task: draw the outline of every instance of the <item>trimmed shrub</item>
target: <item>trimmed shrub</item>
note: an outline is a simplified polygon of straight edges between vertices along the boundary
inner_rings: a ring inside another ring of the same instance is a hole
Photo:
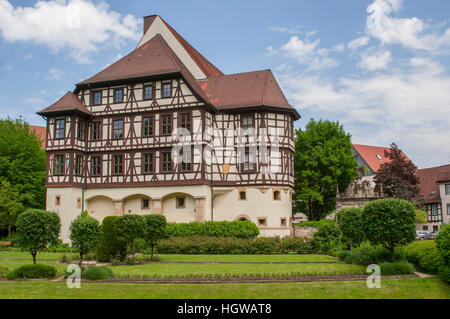
[[[231,237],[248,239],[249,238],[254,238],[259,235],[259,229],[253,222],[249,221],[207,221],[203,223],[199,222],[181,223],[169,223],[166,227],[167,235],[171,237],[199,236],[220,237]]]
[[[24,265],[19,267],[8,273],[7,277],[9,280],[29,278],[30,279],[43,279],[45,278],[50,279],[55,277],[57,272],[56,268],[48,265],[40,264],[32,264],[28,265]]]
[[[383,276],[394,275],[405,275],[414,274],[415,270],[413,265],[409,262],[401,261],[402,262],[398,262],[384,263],[380,264],[381,275]]]
[[[325,223],[318,227],[318,231],[314,233],[313,238],[313,243],[315,251],[322,253],[329,253],[333,250],[340,246],[341,233],[336,223],[335,222],[331,223]]]
[[[7,275],[9,271],[8,268],[0,266],[0,278],[6,278],[6,274]]]
[[[334,220],[324,219],[317,221],[308,221],[300,223],[293,224],[294,227],[314,227],[318,228],[323,225],[331,225],[336,223]]]
[[[134,247],[135,240],[143,237],[144,233],[144,220],[141,215],[133,214],[126,214],[118,218],[114,224],[114,230],[118,239],[121,241],[125,242],[131,251],[131,255],[134,256],[135,252]]]
[[[89,216],[87,212],[83,212],[80,216],[73,220],[70,226],[70,237],[72,241],[72,245],[77,248],[78,248],[80,256],[79,264],[82,266],[83,256],[96,247],[100,238],[101,232],[100,226],[98,221],[94,217]]]
[[[356,207],[350,207],[340,210],[337,214],[337,220],[338,226],[344,238],[349,241],[350,250],[352,250],[353,246],[357,246],[363,241],[364,237],[364,233],[362,229],[362,208]]]
[[[444,281],[448,283],[450,283],[450,266],[446,265],[441,265],[443,266],[439,267],[439,270],[438,270],[440,278]]]
[[[144,215],[143,218],[144,223],[143,238],[145,242],[151,249],[151,259],[155,258],[154,257],[154,248],[157,244],[159,240],[167,237],[166,226],[167,225],[165,216],[154,214],[150,214],[148,215]]]
[[[101,262],[109,262],[113,258],[117,258],[122,261],[124,260],[127,252],[127,247],[125,242],[119,240],[114,229],[114,225],[116,221],[119,216],[108,216],[103,219],[101,227],[102,233],[99,244],[97,250],[97,260]]]
[[[416,241],[408,245],[403,247],[399,247],[395,252],[402,255],[419,270],[428,273],[437,273],[440,266],[444,264],[441,256],[439,253],[434,240],[428,240],[426,241]]]
[[[346,259],[347,258],[352,255],[352,252],[348,250],[344,250],[339,252],[338,251],[337,256],[340,261],[345,261]]]
[[[158,253],[163,254],[276,254],[292,252],[301,253],[312,253],[311,243],[302,239],[281,239],[277,237],[262,237],[251,239],[244,239],[227,237],[188,236],[190,237],[174,237],[161,240],[157,247]],[[150,251],[145,252],[150,254]]]
[[[86,269],[82,270],[82,275],[81,275],[83,279],[93,280],[97,280],[113,278],[113,271],[109,268],[105,266],[100,266],[98,267],[90,267]]]
[[[416,237],[416,226],[415,222],[416,214],[415,209],[412,203],[401,199],[388,198],[372,201],[365,205],[362,214],[362,218],[363,230],[367,239],[374,245],[381,245],[390,251],[393,258],[395,258],[394,251],[395,247],[407,244],[414,241]]]
[[[440,276],[445,282],[450,282],[450,225],[448,224],[442,226],[439,234],[437,235],[435,240],[437,249],[442,259],[443,263],[438,270]]]

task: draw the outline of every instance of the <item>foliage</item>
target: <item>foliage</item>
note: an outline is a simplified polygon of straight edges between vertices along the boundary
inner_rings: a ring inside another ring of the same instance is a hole
[[[293,225],[296,227],[315,227],[317,228],[323,225],[328,225],[337,223],[333,220],[327,219],[322,219],[318,221],[315,221],[315,220],[303,222],[295,224]]]
[[[126,253],[126,244],[118,239],[115,230],[114,226],[119,216],[108,216],[103,219],[101,227],[101,236],[97,250],[97,260],[101,262],[109,262],[112,258],[116,258],[121,261],[125,259]]]
[[[40,251],[57,242],[59,236],[61,225],[59,216],[55,213],[37,209],[29,209],[20,215],[17,221],[17,241],[24,250],[29,252],[33,257],[33,263],[36,264],[36,255],[38,251]]]
[[[381,199],[370,202],[364,206],[362,216],[363,228],[366,238],[373,244],[380,244],[391,252],[394,259],[394,252],[395,246],[405,245],[415,240],[416,235],[415,220],[416,215],[414,207],[411,203],[405,200],[387,198],[389,199]]]
[[[397,249],[397,253],[402,255],[419,270],[428,273],[437,273],[440,266],[443,264],[442,259],[438,251],[435,240],[427,240],[425,241],[416,241],[406,246],[400,247]]]
[[[114,277],[113,272],[111,269],[105,266],[100,266],[96,267],[89,267],[86,269],[82,270],[81,278],[85,279],[92,280],[97,280],[113,278]]]
[[[322,121],[317,122],[312,119],[306,126],[305,130],[299,129],[296,132],[294,160],[294,170],[295,174],[294,181],[294,189],[295,211],[303,213],[308,217],[308,220],[320,220],[332,212],[335,209],[337,189],[344,191],[348,186],[357,176],[357,163],[353,157],[350,135],[345,132],[342,125],[338,122]]]
[[[395,262],[383,263],[378,266],[380,266],[381,274],[382,276],[395,275],[407,275],[414,274],[415,270],[414,266],[410,263],[405,261],[401,261],[399,262]]]
[[[321,253],[325,253],[325,254],[329,253],[334,249],[340,245],[341,233],[336,223],[332,224],[324,224],[319,227],[317,232],[314,233],[313,238],[313,243],[315,251]]]
[[[79,264],[82,265],[83,255],[84,255],[96,247],[99,241],[101,233],[99,222],[94,218],[86,214],[82,214],[72,221],[70,228],[70,237],[73,246],[79,249],[80,259]]]
[[[127,215],[120,216],[117,220],[114,225],[114,231],[116,232],[118,240],[125,242],[130,249],[133,257],[135,252],[134,249],[134,243],[136,239],[143,237],[144,229],[144,220],[141,215],[133,214],[125,214]]]
[[[0,120],[0,176],[9,183],[14,191],[22,195],[21,204],[26,208],[45,208],[45,185],[46,163],[46,156],[45,152],[41,147],[41,142],[34,132],[30,130],[28,124],[22,120],[15,120],[8,119],[4,120]]]
[[[416,209],[416,224],[423,224],[427,223],[427,213],[425,211],[418,209]]]
[[[207,221],[203,223],[199,222],[181,223],[171,223],[167,224],[167,232],[168,236],[172,237],[195,236],[227,237],[246,238],[253,238],[259,235],[259,229],[253,222],[249,221]]]
[[[340,210],[337,214],[337,220],[338,226],[344,237],[348,239],[350,243],[350,249],[353,249],[353,244],[358,245],[363,241],[364,237],[364,233],[362,229],[362,209],[357,207],[350,207]]]
[[[394,142],[390,146],[390,150],[384,152],[384,156],[390,160],[381,164],[379,169],[375,174],[374,180],[376,184],[376,190],[380,193],[387,197],[404,199],[415,203],[420,208],[423,204],[423,199],[420,193],[419,185],[420,181],[416,175],[417,167],[408,159],[404,156],[402,152]]]
[[[167,237],[166,228],[166,220],[165,216],[155,214],[143,215],[144,225],[143,238],[147,244],[151,247],[151,259],[153,259],[154,249],[158,241],[162,239]]]
[[[389,251],[385,248],[379,245],[375,246],[366,241],[356,248],[351,251],[346,251],[340,252],[338,256],[341,261],[352,264],[364,265],[366,266],[372,264],[379,264],[383,262],[392,262],[392,257]]]
[[[226,255],[231,254],[270,254],[294,252],[301,253],[313,253],[313,248],[309,242],[301,238],[297,238],[289,237],[281,239],[277,237],[261,237],[250,239],[244,239],[228,237],[187,236],[189,237],[173,237],[161,240],[156,248],[160,254],[222,254]]]
[[[22,202],[24,198],[24,195],[21,195],[17,190],[13,188],[9,182],[5,180],[1,180],[0,183],[0,227],[6,227],[8,230],[8,239],[11,235],[11,230],[15,223],[20,213],[22,213],[24,208]]]
[[[7,278],[10,280],[27,278],[32,279],[36,279],[45,278],[50,279],[55,277],[57,271],[55,267],[47,265],[41,264],[27,264],[29,265],[24,265],[17,268],[7,274]]]
[[[436,237],[435,242],[436,242],[436,246],[440,255],[442,256],[443,260],[444,263],[448,266],[450,266],[450,224],[444,224],[446,225],[442,225],[439,233]]]
[[[8,269],[8,268],[0,266],[0,278],[6,278],[6,274],[7,275],[9,270]]]

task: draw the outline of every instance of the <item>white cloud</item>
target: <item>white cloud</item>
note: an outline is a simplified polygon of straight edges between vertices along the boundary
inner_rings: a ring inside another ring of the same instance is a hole
[[[119,47],[125,41],[131,39],[135,41],[139,38],[140,22],[132,15],[123,16],[116,12],[110,10],[108,4],[102,2],[95,4],[85,0],[65,0],[37,1],[33,7],[15,7],[6,0],[0,0],[0,31],[4,40],[9,42],[26,41],[46,45],[55,53],[64,49],[68,51],[70,56],[80,63],[89,63],[91,53],[113,46]]]
[[[354,50],[360,47],[365,46],[367,45],[369,41],[369,37],[365,36],[364,36],[354,39],[347,44],[347,45],[350,49]]]
[[[386,50],[374,52],[371,51],[373,50],[369,50],[362,54],[361,59],[358,65],[360,68],[365,69],[371,71],[382,69],[386,69],[388,65],[391,61],[392,60],[390,52]]]
[[[50,80],[60,80],[64,73],[63,71],[56,68],[51,68],[49,72],[49,75],[45,77],[45,79]]]
[[[402,0],[374,0],[374,2],[367,7],[367,13],[369,13],[366,30],[369,35],[379,39],[384,44],[400,44],[406,48],[419,50],[434,51],[450,45],[450,28],[441,34],[432,32],[424,33],[429,29],[433,29],[428,25],[424,21],[416,17],[408,18],[397,18],[390,16],[401,8],[402,4]]]
[[[375,75],[369,77],[355,76],[348,76],[342,77],[335,81],[326,79],[319,76],[310,76],[288,72],[277,76],[281,83],[290,102],[299,109],[300,114],[307,112],[312,113],[317,117],[339,120],[353,136],[353,142],[377,145],[388,145],[393,141],[397,142],[413,160],[425,166],[439,165],[447,163],[450,156],[448,120],[450,116],[450,76],[446,75],[438,62],[420,58],[415,58],[410,60],[410,67],[402,71],[396,70],[387,74]]]
[[[283,52],[283,56],[295,59],[301,64],[308,64],[308,71],[315,70],[319,70],[325,68],[337,66],[338,62],[333,58],[329,57],[329,49],[321,48],[317,48],[320,42],[320,38],[312,42],[308,39],[302,40],[296,36],[292,36],[288,42],[280,47],[279,51]],[[268,50],[271,52],[274,50]]]

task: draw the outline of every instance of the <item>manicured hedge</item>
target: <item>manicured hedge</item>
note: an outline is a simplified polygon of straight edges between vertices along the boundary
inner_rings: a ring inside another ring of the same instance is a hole
[[[323,225],[335,225],[336,223],[336,221],[327,219],[321,219],[323,220],[315,221],[308,221],[300,223],[296,223],[292,225],[295,227],[314,227],[318,228]]]
[[[428,273],[437,273],[440,266],[442,266],[443,262],[441,255],[439,253],[434,240],[428,240],[424,241],[417,241],[403,247],[399,247],[397,250],[397,254],[404,256],[408,262],[412,263],[418,270]]]
[[[114,225],[118,217],[119,216],[108,216],[103,219],[101,227],[102,233],[99,244],[97,248],[97,260],[101,262],[109,262],[113,258],[119,257],[120,260],[124,260],[126,255],[127,250],[126,243],[118,239],[114,227]]]
[[[5,278],[8,273],[8,268],[0,266],[0,278]]]
[[[255,224],[249,221],[207,221],[203,223],[199,222],[181,223],[169,223],[166,228],[168,236],[173,237],[199,236],[222,237],[249,238],[254,238],[259,235],[259,229]]]
[[[366,241],[361,244],[360,247],[353,249],[353,251],[343,251],[338,254],[338,258],[342,261],[351,264],[365,265],[366,266],[372,264],[379,264],[385,262],[392,262],[392,256],[388,250],[379,245],[373,245]]]
[[[262,237],[251,239],[244,239],[229,237],[188,236],[186,237],[174,237],[162,240],[158,244],[157,251],[161,254],[262,254],[285,253],[293,252],[300,253],[312,253],[313,251],[311,243],[301,238],[287,237],[281,239],[277,237]]]
[[[100,266],[98,267],[90,267],[86,269],[83,270],[81,275],[82,279],[94,280],[98,280],[105,279],[113,278],[113,273],[111,269],[105,266]]]
[[[399,262],[385,263],[380,264],[381,275],[383,276],[394,275],[405,275],[414,274],[415,270],[414,266],[412,264],[405,261],[404,261]]]
[[[48,265],[40,264],[31,264],[25,265],[19,267],[8,273],[7,278],[11,280],[27,278],[32,279],[41,279],[45,278],[50,279],[55,277],[57,271],[56,268]]]

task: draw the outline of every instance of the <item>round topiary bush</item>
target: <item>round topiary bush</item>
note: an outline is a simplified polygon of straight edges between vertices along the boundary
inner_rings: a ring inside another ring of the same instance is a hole
[[[407,244],[414,241],[416,237],[416,212],[412,203],[408,201],[399,199],[388,198],[372,201],[365,205],[362,214],[362,225],[366,238],[374,245],[381,245],[391,252],[393,259],[395,259],[394,251],[395,247]]]
[[[109,262],[113,258],[118,257],[122,262],[125,258],[127,250],[126,243],[119,240],[115,231],[115,223],[120,216],[108,216],[103,219],[101,227],[101,236],[99,244],[97,248],[97,260],[101,262]]]
[[[98,267],[90,267],[82,271],[82,273],[81,277],[84,279],[93,280],[97,280],[113,278],[113,273],[111,269],[105,266],[102,266]]]
[[[55,277],[57,271],[55,267],[47,265],[41,264],[31,264],[29,265],[24,265],[19,267],[8,273],[7,277],[9,280],[20,279],[43,279],[45,278],[50,279]]]

